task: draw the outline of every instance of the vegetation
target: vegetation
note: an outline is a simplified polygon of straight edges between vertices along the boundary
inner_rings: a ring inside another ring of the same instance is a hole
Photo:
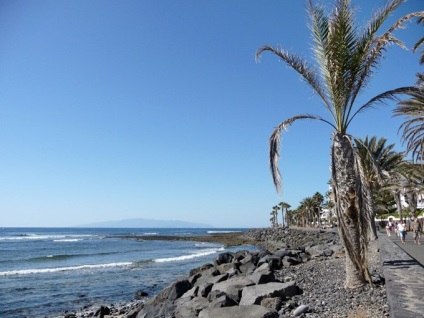
[[[405,154],[396,152],[393,149],[395,145],[393,144],[386,146],[387,138],[382,138],[378,139],[375,137],[370,138],[366,137],[365,140],[355,139],[356,149],[360,158],[362,166],[364,178],[363,179],[366,184],[369,191],[369,199],[368,197],[371,230],[370,235],[371,240],[375,240],[378,236],[377,232],[377,228],[374,220],[376,215],[374,204],[376,197],[389,178],[393,179],[393,175],[402,163]]]
[[[391,0],[373,16],[362,31],[355,23],[355,12],[349,0],[336,0],[332,11],[327,14],[323,7],[308,1],[308,10],[311,21],[310,26],[314,43],[313,48],[316,63],[311,63],[298,55],[292,54],[282,48],[267,46],[260,47],[256,54],[258,61],[264,52],[272,52],[294,70],[299,73],[321,99],[324,107],[328,112],[330,119],[308,114],[303,114],[286,119],[275,129],[270,138],[270,164],[272,176],[277,190],[281,191],[281,178],[278,166],[281,133],[295,122],[304,119],[313,119],[329,125],[333,128],[331,158],[331,182],[340,235],[347,253],[346,262],[346,277],[345,286],[349,288],[358,288],[364,285],[367,281],[372,284],[367,264],[367,245],[369,222],[369,190],[364,178],[363,167],[354,146],[354,139],[348,132],[348,127],[356,116],[388,98],[394,98],[397,94],[417,92],[417,87],[403,87],[380,94],[363,105],[357,105],[356,98],[366,87],[378,67],[388,45],[395,44],[403,47],[403,43],[393,36],[393,31],[402,27],[404,22],[414,17],[422,15],[422,13],[412,13],[400,19],[381,35],[376,35],[388,17],[402,4],[403,0]],[[304,211],[310,208],[305,207]]]
[[[413,160],[422,162],[424,154],[424,73],[417,73],[417,91],[408,93],[411,97],[409,100],[401,101],[398,105],[394,112],[396,116],[404,116],[408,119],[399,128],[402,132],[402,141],[407,144],[407,152],[412,154],[412,158]],[[422,37],[415,45],[413,49],[414,53],[424,43],[424,37]],[[421,51],[420,64],[424,64],[424,50]],[[422,17],[418,19],[418,23],[424,24],[424,18]]]

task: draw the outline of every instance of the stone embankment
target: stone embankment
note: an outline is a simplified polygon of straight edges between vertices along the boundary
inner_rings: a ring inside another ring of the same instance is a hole
[[[212,262],[189,272],[187,277],[179,280],[163,290],[156,296],[126,311],[116,309],[104,308],[105,312],[98,311],[97,317],[105,317],[109,316],[135,318],[168,317],[183,318],[226,318],[249,317],[262,318],[306,317],[310,318],[329,317],[346,317],[350,318],[383,317],[389,316],[384,280],[382,276],[379,253],[375,243],[371,244],[369,255],[371,272],[374,283],[374,290],[368,287],[358,290],[349,290],[344,288],[344,251],[336,232],[325,230],[276,229],[254,229],[241,234],[242,239],[264,248],[255,252],[241,251],[234,253],[221,253]],[[85,317],[81,314],[74,317]]]

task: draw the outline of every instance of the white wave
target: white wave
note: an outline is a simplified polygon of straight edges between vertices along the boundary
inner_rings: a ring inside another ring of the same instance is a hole
[[[222,248],[214,249],[209,249],[201,251],[200,252],[176,257],[164,258],[155,259],[154,262],[159,262],[157,263],[165,262],[169,262],[182,261],[191,259],[199,257],[217,253],[217,252],[225,250],[224,247],[220,247]]]
[[[158,232],[145,232],[147,233],[143,233],[143,235],[158,235]]]
[[[51,273],[67,271],[81,270],[90,269],[109,268],[114,267],[122,267],[129,266],[133,264],[132,262],[119,262],[121,263],[98,264],[89,265],[85,265],[66,267],[51,268],[37,269],[30,269],[20,270],[8,271],[0,272],[0,276],[23,275],[34,274]]]
[[[76,242],[84,240],[82,239],[59,239],[55,240],[52,241],[56,242]]]
[[[242,231],[231,230],[227,230],[229,231],[207,231],[208,234],[212,234],[227,233],[231,233],[240,232]]]
[[[73,238],[80,237],[78,238],[88,237],[92,237],[96,235],[92,235],[86,234],[88,235],[77,234],[71,235],[73,234],[59,235],[47,235],[29,234],[28,234],[20,236],[0,237],[0,241],[2,240],[4,241],[9,240],[7,241],[16,240],[48,240],[50,239],[55,240],[69,238]]]

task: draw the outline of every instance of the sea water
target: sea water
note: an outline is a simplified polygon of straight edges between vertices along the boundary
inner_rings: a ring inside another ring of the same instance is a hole
[[[246,246],[227,248],[218,243],[207,243],[191,241],[158,241],[125,239],[118,236],[137,235],[163,235],[192,236],[223,232],[240,231],[245,229],[116,229],[60,228],[1,228],[0,233],[0,317],[55,317],[93,305],[105,305],[133,300],[136,292],[141,290],[153,295],[177,279],[188,275],[190,269],[212,262],[215,256],[225,251],[234,251],[242,249],[253,250],[254,246]]]

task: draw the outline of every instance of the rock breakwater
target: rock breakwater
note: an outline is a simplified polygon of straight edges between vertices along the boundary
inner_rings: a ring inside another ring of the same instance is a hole
[[[231,317],[264,317],[268,318],[303,317],[313,318],[326,317],[345,317],[350,318],[383,317],[389,316],[384,280],[381,269],[379,253],[375,242],[371,243],[369,255],[371,271],[375,286],[373,290],[368,287],[358,290],[348,290],[343,287],[345,277],[344,266],[344,251],[336,232],[327,230],[312,230],[270,228],[266,229],[255,229],[236,234],[245,242],[263,247],[256,252],[240,251],[233,253],[221,253],[210,263],[190,271],[187,276],[170,285],[154,297],[149,299],[128,311],[105,311],[105,315],[97,314],[103,317],[153,318],[160,317],[190,318],[199,317],[207,318],[218,317],[222,318]],[[94,316],[95,312],[74,314],[74,318]]]

